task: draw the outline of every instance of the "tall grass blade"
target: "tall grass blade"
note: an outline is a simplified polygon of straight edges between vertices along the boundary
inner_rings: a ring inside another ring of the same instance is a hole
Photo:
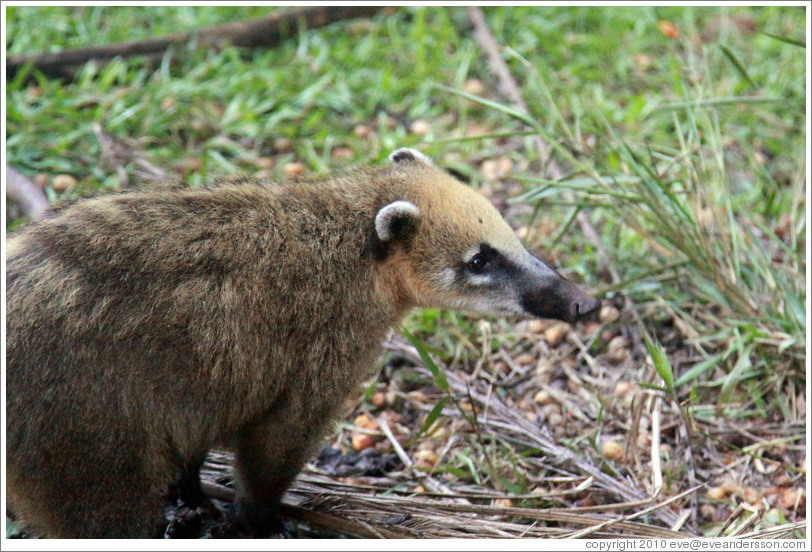
[[[676,398],[674,386],[674,380],[673,369],[665,351],[661,344],[656,340],[652,343],[647,336],[644,336],[645,343],[653,364],[656,370],[665,383],[665,389],[672,398]]]
[[[449,393],[449,385],[445,374],[437,365],[430,355],[422,341],[418,339],[410,332],[404,328],[402,330],[404,335],[407,339],[416,349],[419,355],[428,369],[430,370],[437,386],[440,389],[446,393]]]
[[[719,44],[720,48],[727,58],[733,65],[743,79],[751,86],[755,88],[756,85],[737,56],[728,48],[724,44]]]
[[[793,45],[798,46],[804,48],[806,47],[806,42],[802,40],[789,37],[782,35],[765,32],[760,33],[763,34],[774,39]]]

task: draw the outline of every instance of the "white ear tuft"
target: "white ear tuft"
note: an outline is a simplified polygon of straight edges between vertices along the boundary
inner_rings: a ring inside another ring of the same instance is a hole
[[[392,163],[399,164],[409,162],[418,162],[430,165],[434,165],[431,159],[417,150],[410,148],[400,148],[395,150],[390,154],[389,159]]]
[[[399,200],[385,206],[379,210],[375,218],[375,227],[378,238],[383,242],[387,242],[400,235],[405,229],[414,227],[419,220],[421,215],[417,206],[410,202],[403,200]]]

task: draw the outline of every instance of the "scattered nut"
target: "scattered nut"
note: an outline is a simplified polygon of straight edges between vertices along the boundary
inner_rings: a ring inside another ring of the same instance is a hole
[[[498,498],[500,499],[495,499],[493,502],[493,506],[498,507],[507,508],[511,508],[513,507],[513,503],[511,499],[507,498]]]
[[[293,151],[293,141],[289,138],[281,137],[274,140],[273,148],[276,153],[288,153]]]
[[[522,323],[516,328],[522,331],[532,334],[540,334],[546,329],[547,325],[543,320],[535,319],[531,319]]]
[[[333,159],[350,159],[354,157],[354,151],[350,148],[341,146],[343,147],[337,147],[332,150],[331,155]]]
[[[658,22],[658,26],[663,35],[670,39],[674,39],[679,37],[679,31],[675,25],[669,21],[665,20],[661,20]]]
[[[291,162],[283,165],[283,173],[286,178],[294,178],[299,176],[303,174],[305,170],[305,165],[301,162]]]
[[[615,461],[619,461],[623,459],[625,455],[625,450],[622,444],[617,441],[613,440],[606,440],[602,445],[602,453],[605,457]]]
[[[545,390],[541,390],[534,395],[533,400],[536,403],[540,405],[546,405],[554,402],[554,398],[552,396],[549,392]]]
[[[763,497],[762,493],[755,489],[751,487],[746,487],[743,492],[742,495],[743,500],[752,505],[761,505]]]
[[[555,428],[560,428],[564,422],[563,416],[558,413],[554,412],[549,414],[546,418],[546,422],[548,426]]]
[[[516,406],[521,410],[528,412],[535,413],[536,409],[532,403],[523,398],[521,398],[516,402]]]
[[[544,339],[547,344],[551,346],[559,345],[571,328],[570,324],[564,323],[557,323],[544,330]]]
[[[414,455],[418,461],[422,461],[428,464],[430,467],[434,467],[437,462],[439,458],[438,454],[431,450],[418,450]]]
[[[600,331],[602,326],[600,322],[590,321],[589,322],[585,322],[583,326],[585,335],[590,336],[595,334]]]
[[[66,174],[60,174],[53,178],[52,187],[55,191],[63,192],[77,185],[77,180],[73,176]]]
[[[607,324],[615,322],[620,318],[620,313],[617,308],[610,304],[605,304],[607,305],[602,306],[599,312],[599,318],[601,322]]]
[[[427,120],[418,119],[413,122],[410,126],[410,132],[419,136],[423,136],[429,133],[431,129],[431,125]]]
[[[407,397],[411,400],[417,402],[424,403],[428,400],[424,392],[420,390],[415,390],[407,393]]]
[[[525,240],[528,236],[530,232],[530,230],[528,226],[521,226],[517,228],[516,228],[514,233],[519,240]]]
[[[614,393],[616,396],[623,397],[630,394],[635,390],[635,386],[633,383],[625,381],[618,381],[615,386]]]
[[[638,447],[645,449],[649,449],[651,442],[651,437],[647,432],[641,431],[637,436],[636,443]]]
[[[551,401],[550,403],[544,405],[541,409],[542,413],[548,418],[553,415],[559,415],[560,417],[562,411],[560,405],[556,402]]]
[[[362,138],[367,138],[373,133],[373,129],[369,125],[363,124],[358,124],[354,129],[354,133],[357,137]]]
[[[254,158],[253,163],[257,168],[265,170],[269,170],[274,168],[275,164],[275,160],[271,157],[259,157],[255,159]]]
[[[718,487],[711,487],[706,493],[706,497],[712,500],[723,500],[728,494],[727,490],[722,487],[716,486]]]
[[[523,353],[515,358],[514,360],[517,364],[525,366],[532,365],[536,363],[536,357],[529,353]]]
[[[804,490],[796,488],[787,488],[779,497],[779,503],[781,507],[788,509],[800,508],[804,507],[804,502],[803,498]]]
[[[620,363],[631,358],[630,344],[629,340],[624,336],[616,336],[610,340],[607,346],[606,359],[614,363]]]
[[[370,402],[374,408],[383,408],[387,403],[386,397],[386,393],[382,392],[376,392],[371,396]]]
[[[366,434],[362,433],[357,433],[352,435],[352,446],[354,450],[359,452],[368,448],[375,447],[375,438],[371,435]]]
[[[653,61],[653,57],[647,54],[642,53],[638,53],[634,55],[634,61],[637,66],[641,71],[645,71],[652,65]]]
[[[430,440],[422,440],[417,446],[417,450],[420,451],[434,451],[434,443]]]
[[[485,179],[490,181],[501,180],[508,178],[512,172],[513,168],[513,162],[509,157],[503,156],[496,159],[490,159],[483,161],[480,167],[480,172]]]
[[[792,484],[792,478],[786,473],[781,473],[775,477],[774,481],[776,486],[780,486],[783,487],[788,486]]]
[[[485,92],[485,87],[481,80],[474,78],[465,81],[462,87],[463,92],[473,95],[480,96]]]
[[[493,130],[487,126],[475,124],[471,124],[465,128],[465,137],[474,137],[492,134]]]
[[[361,414],[354,419],[353,424],[355,426],[362,429],[373,430],[377,430],[379,427],[377,420],[371,418],[365,414]]]

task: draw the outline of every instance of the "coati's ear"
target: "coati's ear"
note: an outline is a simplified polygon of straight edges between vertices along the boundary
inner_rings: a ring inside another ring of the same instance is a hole
[[[416,231],[420,221],[421,215],[420,210],[413,203],[399,199],[381,208],[378,212],[375,218],[375,229],[378,240],[383,244],[390,244],[399,241],[408,240]]]
[[[417,150],[409,148],[400,148],[395,150],[390,154],[389,159],[393,164],[403,164],[413,162],[421,163],[430,165],[434,165],[431,159]]]

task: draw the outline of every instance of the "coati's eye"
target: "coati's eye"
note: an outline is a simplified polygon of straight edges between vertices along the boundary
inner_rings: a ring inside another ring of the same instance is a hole
[[[489,259],[482,253],[478,253],[469,261],[468,266],[469,270],[474,273],[479,274],[483,272],[487,267],[489,263]]]

